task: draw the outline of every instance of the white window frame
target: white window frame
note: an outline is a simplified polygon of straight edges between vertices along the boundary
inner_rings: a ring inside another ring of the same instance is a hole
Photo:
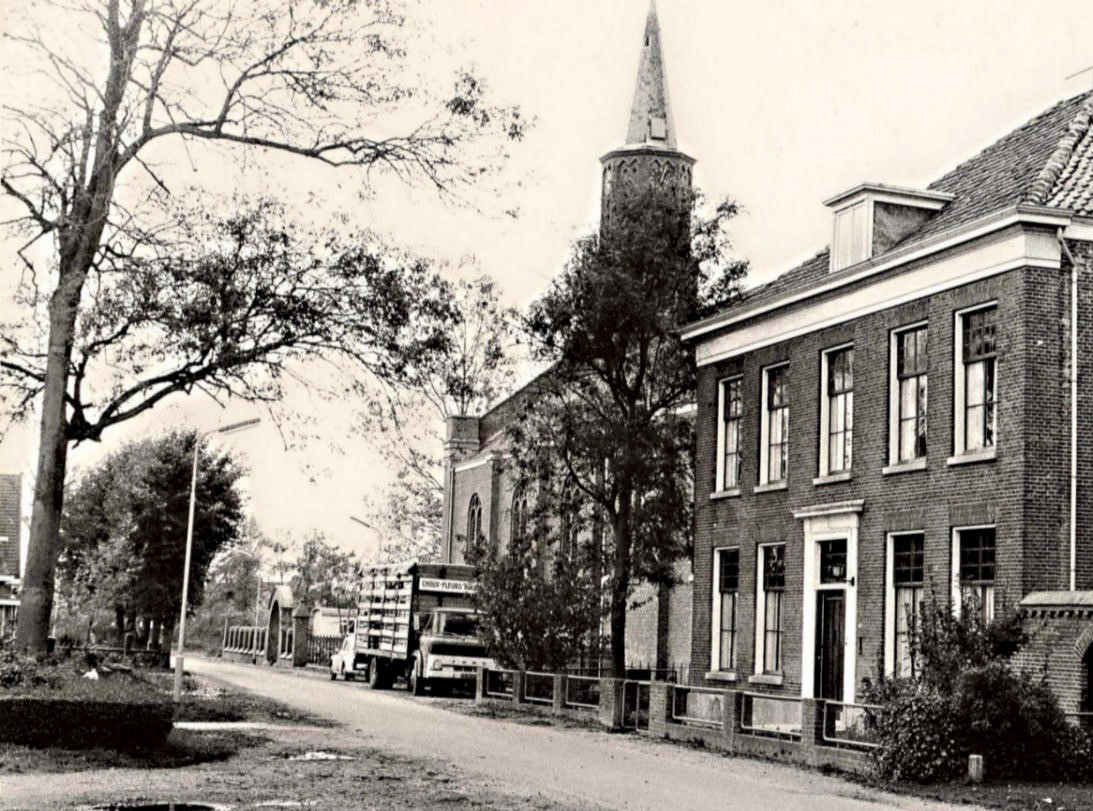
[[[831,253],[831,268],[833,272],[855,265],[872,257],[874,209],[872,197],[856,198],[850,203],[835,210],[833,218],[833,231]],[[864,219],[858,243],[853,240],[854,215],[859,210]],[[846,236],[846,251],[840,244],[840,237],[845,233],[845,229],[850,229]]]
[[[727,485],[727,472],[725,468],[726,432],[726,422],[724,418],[726,392],[729,385],[734,382],[741,382],[741,398],[743,398],[743,380],[742,375],[735,375],[718,380],[717,416],[717,456],[715,490],[719,492],[739,491],[740,484],[739,465],[736,484]],[[737,442],[737,453],[740,453],[740,444],[743,434],[743,414],[736,422],[738,431]]]
[[[923,552],[925,569],[925,530],[903,530],[886,533],[886,540],[884,625],[884,664],[885,674],[889,677],[894,677],[896,673],[895,645],[897,625],[896,619],[896,585],[894,577],[894,543],[897,538],[909,536],[919,536],[924,538]],[[924,581],[921,588],[925,589],[926,585]]]
[[[995,366],[993,400],[995,408],[994,415],[994,444],[988,447],[968,451],[966,447],[966,381],[966,373],[962,350],[963,340],[963,325],[965,317],[976,312],[998,306],[998,300],[991,300],[958,310],[954,313],[953,348],[953,400],[954,456],[949,462],[959,462],[961,457],[990,458],[995,457],[998,440],[998,389],[999,365],[997,355],[995,359]]]
[[[916,457],[912,460],[900,461],[900,383],[898,374],[899,348],[900,337],[906,333],[925,328],[927,332],[927,347],[930,340],[930,330],[928,321],[924,320],[894,329],[890,332],[889,373],[889,466],[904,465],[908,466],[925,464],[926,457]],[[927,411],[927,444],[929,441],[929,411]],[[927,389],[929,392],[929,368],[927,368]]]
[[[853,352],[854,342],[848,342],[822,350],[821,355],[820,383],[819,478],[827,477],[834,474],[830,468],[830,400],[828,382],[829,359],[832,354],[849,349]],[[834,475],[849,475],[853,465],[853,453],[851,450],[851,466],[835,472]],[[853,428],[850,432],[851,449],[853,441]],[[851,400],[851,413],[853,409],[853,400]]]
[[[766,591],[764,587],[765,549],[779,546],[789,548],[785,541],[757,544],[756,550],[755,627],[754,654],[753,671],[756,676],[784,675],[785,642],[786,626],[785,620],[786,598],[786,588],[782,592],[782,617],[781,636],[783,640],[781,670],[771,672],[765,671],[766,605]]]
[[[989,613],[992,619],[996,616],[997,605],[996,600],[998,561],[998,542],[997,525],[993,523],[957,526],[951,529],[951,591],[950,596],[953,614],[957,617],[961,616],[963,603],[960,573],[960,532],[991,529],[995,531],[995,593],[992,597],[991,609]]]
[[[722,552],[736,550],[739,556],[740,548],[738,545],[715,547],[713,551],[712,605],[711,624],[711,651],[710,672],[735,673],[739,668],[740,628],[739,618],[740,598],[739,578],[736,596],[736,612],[735,645],[736,661],[733,668],[726,670],[721,668],[721,602],[722,596],[720,588],[720,556]]]
[[[787,461],[784,479],[773,481],[769,479],[769,449],[770,427],[770,410],[768,404],[769,376],[771,372],[780,369],[788,369],[790,363],[787,361],[774,364],[763,368],[761,373],[760,412],[761,416],[760,459],[759,481],[760,485],[781,485],[787,482],[789,473],[788,450],[788,427],[787,430]],[[792,416],[787,412],[787,427]],[[792,407],[791,403],[787,409]]]

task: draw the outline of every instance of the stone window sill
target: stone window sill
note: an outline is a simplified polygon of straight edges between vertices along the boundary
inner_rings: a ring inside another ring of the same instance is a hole
[[[709,498],[712,501],[739,497],[741,494],[741,489],[738,487],[727,489],[710,493]]]
[[[748,683],[772,686],[782,686],[784,682],[784,677],[782,673],[765,673],[761,674],[755,674],[748,676]]]
[[[779,491],[783,491],[787,489],[787,483],[786,480],[775,482],[757,485],[752,492],[757,494],[762,493]]]
[[[848,470],[828,474],[814,478],[812,482],[814,486],[819,486],[850,481],[852,478],[852,472]]]
[[[704,674],[704,678],[708,681],[729,682],[736,682],[738,678],[735,671],[712,671]]]
[[[893,464],[882,468],[882,476],[895,475],[912,472],[926,470],[927,468],[927,461],[926,457],[921,457]]]
[[[954,466],[977,463],[981,462],[992,461],[996,459],[996,449],[992,447],[990,448],[967,452],[951,457],[947,460],[947,465]]]

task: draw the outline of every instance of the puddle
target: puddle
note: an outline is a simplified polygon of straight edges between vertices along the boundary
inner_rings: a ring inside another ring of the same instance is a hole
[[[289,756],[287,760],[296,761],[350,761],[356,759],[350,756],[330,752],[320,751],[311,751],[298,755]]]
[[[318,801],[297,801],[287,800],[283,801],[273,800],[255,803],[254,808],[303,808],[318,805]]]
[[[230,806],[188,802],[139,802],[133,803],[123,802],[112,804],[102,804],[89,807],[85,811],[228,811]]]

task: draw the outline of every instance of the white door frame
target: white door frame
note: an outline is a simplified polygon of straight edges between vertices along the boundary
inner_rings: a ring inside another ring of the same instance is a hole
[[[834,588],[844,590],[845,602],[843,703],[855,703],[856,692],[858,539],[859,519],[865,500],[856,500],[803,508],[794,512],[795,518],[802,520],[804,529],[802,595],[801,672],[801,694],[803,698],[815,698],[816,604],[818,591]],[[819,561],[820,541],[845,539],[847,548],[847,569],[845,583],[820,585]]]

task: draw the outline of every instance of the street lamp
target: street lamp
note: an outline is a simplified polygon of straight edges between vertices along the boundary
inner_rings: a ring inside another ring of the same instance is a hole
[[[260,417],[227,425],[198,434],[195,438],[185,554],[180,619],[178,641],[175,659],[174,684],[174,698],[176,702],[181,700],[183,676],[183,666],[190,567],[191,566],[192,544],[195,504],[198,455],[203,438],[215,434],[224,434],[233,433],[251,428],[260,422]]]

